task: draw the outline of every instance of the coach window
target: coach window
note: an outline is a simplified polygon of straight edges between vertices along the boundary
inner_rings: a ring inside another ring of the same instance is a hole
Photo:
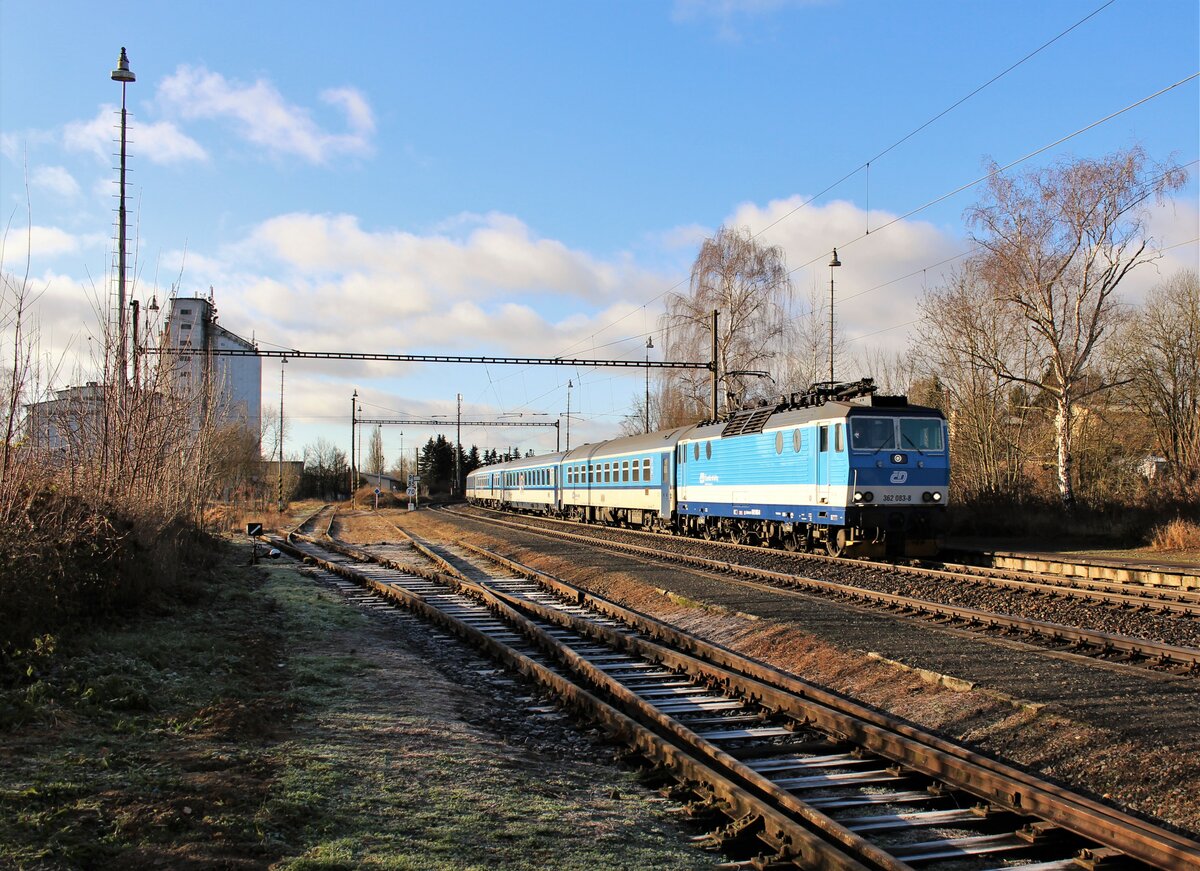
[[[712,456],[712,442],[708,441],[705,445],[705,452],[706,460],[711,460]]]
[[[842,424],[839,423],[834,426],[835,440],[835,451],[839,453],[844,452],[845,448]]]
[[[635,459],[632,463],[632,482],[640,482],[640,461]]]
[[[782,431],[778,432],[777,433],[775,441],[775,450],[777,454],[781,454],[783,449],[783,435]]]
[[[630,477],[629,466],[630,464],[628,460],[622,462],[622,482],[630,482]]]
[[[801,449],[801,444],[802,442],[800,429],[794,429],[792,436],[793,449],[795,453],[799,453]]]

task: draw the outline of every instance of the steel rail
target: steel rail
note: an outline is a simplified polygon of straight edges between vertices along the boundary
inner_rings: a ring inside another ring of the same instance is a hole
[[[661,561],[673,561],[712,571],[771,581],[791,587],[833,594],[885,606],[890,610],[950,619],[974,627],[1015,630],[1060,644],[1087,645],[1102,654],[1113,652],[1140,657],[1158,665],[1183,667],[1194,671],[1200,664],[1200,649],[1168,645],[1150,640],[1088,630],[1065,625],[960,607],[868,590],[850,585],[746,566],[714,559],[670,552],[628,543],[607,541],[593,536],[529,526],[505,519],[492,519],[493,523],[539,534],[588,544],[595,547],[628,553]]]
[[[856,704],[762,663],[741,656],[486,549],[459,542],[456,546],[477,554],[508,571],[536,582],[562,599],[629,626],[645,637],[628,634],[484,583],[473,582],[435,550],[402,531],[413,547],[463,584],[480,588],[498,605],[562,627],[611,647],[684,673],[805,723],[812,723],[827,733],[858,744],[872,753],[946,783],[1017,814],[1032,815],[1124,855],[1165,868],[1200,868],[1200,844],[1159,828],[923,731],[905,722]],[[721,769],[736,785],[796,814],[852,850],[862,840],[761,774],[705,740],[561,643],[551,639],[557,659],[617,700],[627,713],[649,720],[670,738]],[[332,547],[353,557],[388,564],[386,559],[337,544]],[[1089,848],[1078,858],[1084,861],[1116,858],[1106,851]],[[1031,842],[1050,833],[1035,823],[1020,831]],[[908,867],[885,854],[872,856],[881,868]],[[411,566],[393,566],[408,572]]]
[[[1016,570],[948,563],[913,565],[852,557],[837,557],[815,552],[767,550],[762,547],[715,539],[700,539],[655,531],[620,527],[611,527],[623,534],[641,537],[664,537],[677,540],[701,542],[732,550],[756,554],[774,553],[780,556],[844,566],[851,565],[895,572],[917,577],[935,577],[1037,592],[1110,602],[1153,611],[1200,616],[1200,591],[1179,590],[1169,587],[1140,586],[1075,577],[1048,575]],[[605,528],[549,516],[531,515],[537,521],[557,525],[587,528]],[[511,517],[507,512],[476,505],[474,509],[503,517]],[[1105,590],[1110,590],[1113,595],[1104,595]]]
[[[457,545],[482,555],[507,569],[542,584],[566,598],[634,627],[662,644],[616,633],[602,625],[531,602],[511,603],[518,607],[526,607],[541,617],[681,670],[696,672],[696,661],[711,669],[705,676],[741,695],[757,698],[768,707],[820,725],[884,757],[1018,813],[1029,813],[1138,859],[1167,867],[1200,867],[1200,844],[1047,782],[1004,763],[922,731],[901,720],[856,704],[765,664],[714,645],[543,572],[480,547],[461,542]]]
[[[609,735],[628,744],[647,759],[672,772],[680,783],[702,784],[727,807],[720,809],[733,821],[732,826],[756,827],[755,836],[776,851],[775,861],[790,861],[802,868],[826,871],[912,871],[906,864],[897,861],[852,833],[847,833],[866,847],[866,857],[879,856],[886,860],[884,864],[864,860],[829,841],[742,786],[693,753],[643,725],[568,678],[427,602],[423,597],[400,586],[383,583],[293,544],[292,540],[306,541],[324,548],[339,547],[332,542],[318,542],[298,533],[276,544],[294,555],[313,560],[318,566],[392,600],[474,644],[514,670],[548,688],[569,706],[589,719],[602,724]],[[569,657],[574,653],[496,595],[495,591],[455,575],[392,564],[392,568],[423,577],[487,602],[491,609],[541,647]]]

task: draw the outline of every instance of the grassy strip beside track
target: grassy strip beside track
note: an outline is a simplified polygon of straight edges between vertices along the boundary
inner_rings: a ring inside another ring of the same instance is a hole
[[[248,568],[248,548],[238,547],[198,588],[194,598],[119,626],[80,635],[40,661],[37,681],[19,691],[22,722],[9,721],[0,732],[0,865],[7,867],[290,867],[488,868],[702,867],[706,864],[624,774],[592,761],[593,749],[559,757],[544,747],[514,745],[487,725],[482,704],[397,641],[394,630],[354,609],[284,564]]]

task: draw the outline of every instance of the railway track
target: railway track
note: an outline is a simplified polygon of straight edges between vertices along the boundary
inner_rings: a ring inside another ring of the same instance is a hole
[[[1046,647],[1187,674],[1200,674],[1200,644],[1177,643],[1014,614],[893,593],[847,581],[843,572],[874,571],[914,573],[958,584],[979,584],[978,579],[925,569],[820,558],[822,564],[834,566],[844,575],[840,580],[829,580],[764,567],[764,561],[792,560],[792,556],[769,553],[760,548],[731,545],[728,553],[747,560],[743,562],[694,555],[686,550],[694,546],[709,547],[712,543],[646,533],[587,526],[542,518],[521,518],[490,511],[486,522],[457,510],[446,510],[452,515],[655,560],[675,562],[751,582],[840,598],[906,616],[922,618],[971,630],[1018,635]],[[1092,623],[1105,620],[1122,624],[1146,611],[1172,619],[1170,624],[1159,618],[1157,631],[1188,640],[1200,637],[1200,623],[1193,612],[1179,610],[1180,602],[1138,602],[1134,608],[1125,599],[1103,600],[1112,610],[1090,610],[1084,616]],[[1032,589],[1018,581],[1006,580],[1005,587],[1014,583],[1023,594],[1037,593],[1042,603],[1051,591]],[[1090,601],[1102,593],[1088,590]],[[1141,623],[1152,618],[1140,616]]]
[[[434,547],[414,539],[411,546],[429,559],[432,567],[397,563],[323,538],[295,535],[278,545],[321,566],[344,587],[396,603],[451,630],[556,693],[561,700],[647,761],[697,819],[712,827],[705,841],[738,857],[745,868],[798,867],[827,869],[1000,868],[1020,863],[1031,869],[1146,867],[1200,869],[1200,844],[847,700],[602,599],[545,574],[468,545]]]
[[[1044,573],[933,560],[918,560],[907,563],[832,556],[813,552],[807,553],[769,550],[759,546],[716,540],[700,540],[659,532],[616,527],[599,527],[556,518],[531,516],[526,519],[567,528],[610,529],[624,535],[659,541],[684,541],[754,558],[766,555],[773,559],[787,560],[798,566],[850,566],[918,577],[950,580],[1034,592],[1056,597],[1066,596],[1161,613],[1200,617],[1200,589],[1135,584],[1130,582],[1109,581],[1057,573]],[[473,510],[499,517],[514,517],[509,513],[473,505]]]

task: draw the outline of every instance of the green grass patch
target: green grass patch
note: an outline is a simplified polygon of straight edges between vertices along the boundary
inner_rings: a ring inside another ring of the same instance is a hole
[[[248,567],[245,549],[230,549],[221,567],[190,587],[189,597],[118,624],[43,641],[27,660],[31,670],[22,684],[0,690],[0,866],[22,868],[275,866],[290,869],[695,868],[711,866],[706,856],[687,847],[674,823],[659,817],[628,775],[578,759],[555,760],[514,746],[465,722],[476,701],[395,643],[385,628],[286,566]]]

